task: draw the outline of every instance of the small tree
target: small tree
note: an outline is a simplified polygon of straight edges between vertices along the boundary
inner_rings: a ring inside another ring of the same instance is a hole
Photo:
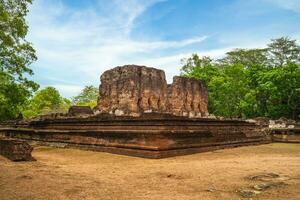
[[[96,106],[97,104],[97,99],[99,94],[98,92],[98,88],[95,87],[91,85],[89,86],[85,86],[85,87],[80,93],[80,94],[74,97],[73,98],[72,100],[74,105],[90,106],[92,108]]]
[[[26,119],[27,118],[28,118],[40,115],[57,112],[66,112],[69,107],[71,103],[68,99],[62,97],[58,91],[53,87],[45,87],[47,88],[41,90],[36,93],[30,101],[29,105],[23,113]]]
[[[236,49],[234,50],[226,53],[226,57],[219,60],[218,60],[220,64],[226,65],[227,64],[231,65],[234,64],[240,64],[247,68],[255,66],[268,66],[267,49]]]
[[[271,62],[273,66],[277,66],[281,67],[289,62],[300,63],[300,47],[296,42],[296,40],[291,40],[290,38],[286,37],[281,37],[281,38],[270,40],[272,41],[268,46],[269,57]]]

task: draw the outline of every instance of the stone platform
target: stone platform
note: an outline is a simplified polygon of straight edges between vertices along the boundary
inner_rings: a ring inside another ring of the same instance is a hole
[[[31,156],[31,153],[33,149],[26,141],[15,140],[15,139],[0,138],[0,155],[1,155],[13,161],[32,161],[36,160]]]
[[[163,114],[148,113],[139,117],[121,116],[117,116],[106,114],[84,117],[68,117],[40,119],[35,121],[2,124],[0,127],[0,135],[11,138],[16,138],[59,147],[68,147],[99,151],[140,157],[149,158],[162,158],[214,150],[224,148],[267,143],[271,141],[265,132],[263,132],[253,123],[237,120],[225,120],[202,118],[192,118]]]
[[[208,92],[204,81],[192,78],[175,76],[172,84],[167,84],[164,71],[158,69],[135,65],[126,65],[124,66],[116,67],[103,73],[100,78],[99,94],[97,106],[92,110],[87,107],[77,106],[69,108],[69,114],[51,114],[27,121],[16,121],[0,125],[0,136],[22,139],[59,147],[74,147],[84,149],[108,152],[148,158],[161,158],[213,150],[223,148],[266,143],[271,141],[267,133],[254,123],[238,120],[223,120],[210,118],[207,108],[208,102]]]
[[[300,143],[300,128],[298,127],[296,128],[275,128],[271,129],[272,140],[275,142],[293,143]]]

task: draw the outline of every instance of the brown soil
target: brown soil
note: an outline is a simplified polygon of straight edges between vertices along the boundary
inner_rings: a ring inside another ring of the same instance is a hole
[[[267,189],[253,199],[300,199],[300,144],[284,144],[275,143],[266,145],[237,148],[177,157],[157,160],[130,157],[105,153],[66,149],[57,149],[49,147],[36,147],[32,155],[38,160],[34,162],[12,162],[0,156],[0,200],[25,199],[113,199],[154,199],[165,200],[176,199],[180,200],[185,199],[242,199],[238,190],[249,188],[256,184],[258,180],[252,180],[248,177],[263,173],[275,173],[281,175],[287,185],[280,187]]]

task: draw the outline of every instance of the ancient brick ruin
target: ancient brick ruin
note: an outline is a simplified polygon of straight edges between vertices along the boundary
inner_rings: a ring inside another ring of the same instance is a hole
[[[178,116],[201,117],[208,115],[207,106],[207,89],[204,83],[200,80],[182,77],[174,77],[172,84],[168,85],[166,81],[164,71],[158,69],[142,66],[128,65],[126,66],[114,68],[103,73],[101,77],[101,84],[99,89],[100,93],[98,101],[98,109],[102,112],[114,114],[119,116],[123,115],[132,116],[139,116],[143,113],[147,113],[152,112],[173,114]]]
[[[69,109],[68,113],[70,116],[74,116],[89,115],[93,114],[93,113],[92,109],[88,106],[71,106]]]
[[[45,145],[86,149],[149,158],[161,158],[194,153],[224,148],[267,143],[271,142],[269,135],[254,123],[238,120],[209,118],[207,108],[207,90],[205,84],[199,80],[182,77],[174,77],[172,85],[167,85],[164,72],[160,70],[143,66],[127,65],[106,71],[101,77],[101,84],[99,89],[100,97],[94,114],[88,108],[78,107],[71,108],[69,113],[43,116],[27,121],[22,120],[0,124],[0,136],[31,141]]]
[[[169,86],[168,91],[169,109],[170,113],[180,116],[199,117],[203,117],[208,115],[207,105],[208,97],[206,85],[205,86],[204,82],[199,80],[190,78],[175,76],[173,79],[173,83]]]
[[[31,161],[36,160],[32,157],[31,153],[33,149],[26,141],[17,140],[13,139],[8,139],[0,138],[0,155],[1,155],[13,161]]]
[[[267,143],[270,141],[266,134],[259,129],[254,123],[250,123],[240,120],[223,120],[203,118],[192,118],[163,114],[146,113],[139,117],[123,116],[116,116],[107,114],[103,114],[87,117],[82,117],[48,118],[34,121],[19,123],[8,128],[0,130],[0,135],[10,138],[20,139],[24,139],[42,144],[61,147],[69,147],[100,151],[149,158],[161,158],[194,153],[224,148]]]

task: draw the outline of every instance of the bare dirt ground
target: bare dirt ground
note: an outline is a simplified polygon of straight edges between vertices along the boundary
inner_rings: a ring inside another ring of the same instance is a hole
[[[231,199],[242,199],[239,190],[253,187],[258,182],[248,177],[263,173],[276,173],[285,181],[283,186],[267,189],[252,199],[300,199],[300,144],[284,144],[274,143],[266,145],[237,148],[157,160],[130,157],[105,153],[68,149],[57,149],[49,147],[36,147],[33,152],[36,162],[22,162],[14,163],[0,156],[0,200],[25,199],[103,199],[132,199],[136,200],[143,199],[167,200],[174,199]]]

